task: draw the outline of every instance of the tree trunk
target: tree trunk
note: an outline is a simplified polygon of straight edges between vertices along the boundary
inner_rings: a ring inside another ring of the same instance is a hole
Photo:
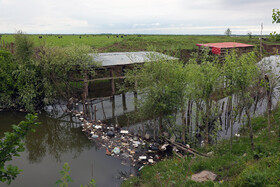
[[[160,114],[159,117],[159,132],[157,133],[161,134],[162,133],[163,125],[162,114]]]
[[[253,134],[253,130],[251,122],[251,118],[249,109],[250,108],[246,107],[246,113],[248,120],[248,124],[250,131],[250,136],[251,148],[252,152],[254,149]]]
[[[154,130],[153,135],[154,140],[156,140],[156,118],[154,114],[153,119],[153,123],[154,127],[153,132]]]
[[[232,96],[231,96],[228,101],[228,104],[227,117],[228,118],[227,123],[228,123],[227,126],[230,126],[231,130],[230,139],[230,150],[232,150],[233,134],[233,123],[231,123],[232,119],[231,120],[232,114],[231,116],[232,108]]]
[[[210,107],[210,102],[208,98],[206,101],[206,114],[205,127],[205,131],[204,129],[205,133],[204,142],[205,147],[209,146],[208,145],[209,139],[209,123]]]
[[[186,135],[186,120],[185,115],[186,111],[185,113],[185,109],[186,108],[182,107],[181,112],[182,117],[181,115],[182,125],[182,141],[185,145]]]
[[[267,111],[268,127],[268,139],[270,139],[271,123],[271,118],[272,110],[271,112],[272,106],[272,96],[271,92],[272,93],[270,85],[268,76],[266,75],[265,74],[265,79],[267,84],[266,85],[267,104]]]
[[[192,136],[192,128],[191,119],[192,109],[193,101],[191,100],[189,100],[188,104],[187,119],[187,130],[188,138],[191,142]]]

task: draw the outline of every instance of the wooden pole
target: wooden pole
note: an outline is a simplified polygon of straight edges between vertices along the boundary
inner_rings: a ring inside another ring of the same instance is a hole
[[[115,116],[115,98],[113,95],[112,100],[112,117],[114,120]]]
[[[113,95],[115,94],[115,83],[113,78],[111,80],[112,96]],[[110,77],[114,77],[114,70],[112,67],[110,70]]]
[[[96,104],[94,107],[94,116],[95,118],[94,118],[96,122],[96,117],[97,109]],[[103,104],[102,103],[102,105],[103,105]]]
[[[106,116],[104,108],[103,101],[101,101],[101,102],[103,113],[105,119],[106,121]]]
[[[261,32],[260,45],[260,56],[262,60],[262,33],[263,27],[263,23],[261,23]]]
[[[122,96],[123,108],[124,113],[127,109],[126,101],[126,97],[125,93],[122,93]]]

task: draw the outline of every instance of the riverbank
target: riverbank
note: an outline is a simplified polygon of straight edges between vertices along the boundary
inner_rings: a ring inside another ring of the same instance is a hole
[[[205,153],[210,153],[211,157],[207,158],[192,156],[181,158],[175,156],[171,159],[166,159],[152,166],[145,166],[141,171],[141,175],[138,177],[133,177],[122,183],[122,186],[160,186],[164,185],[169,186],[248,186],[266,186],[271,185],[280,186],[280,156],[279,152],[280,148],[280,136],[279,132],[280,116],[280,107],[274,111],[274,119],[273,126],[268,139],[267,126],[267,120],[265,116],[255,117],[252,122],[254,133],[254,139],[255,147],[254,151],[251,151],[250,144],[250,140],[247,127],[243,128],[240,133],[236,135],[233,141],[232,149],[230,151],[230,144],[229,140],[222,140],[216,145],[201,149]],[[191,180],[191,176],[202,171],[207,170],[215,173],[217,177],[215,181],[210,181],[202,183],[196,182]]]

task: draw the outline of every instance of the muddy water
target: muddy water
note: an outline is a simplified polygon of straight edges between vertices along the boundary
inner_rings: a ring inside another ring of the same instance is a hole
[[[94,142],[88,140],[81,130],[80,123],[78,119],[64,112],[65,105],[46,106],[46,111],[39,115],[39,120],[42,124],[37,128],[35,133],[30,133],[26,140],[26,150],[22,153],[20,157],[15,157],[10,163],[18,166],[23,171],[10,186],[53,186],[60,177],[59,171],[62,169],[63,163],[68,162],[71,168],[70,175],[74,181],[69,186],[78,186],[87,184],[92,178],[96,180],[97,186],[120,186],[123,176],[127,177],[131,172],[134,173],[134,169],[128,166],[122,165],[120,160],[117,158],[106,156],[104,148],[98,149]],[[134,110],[132,93],[127,93],[124,98],[128,103],[125,108],[121,106],[123,102],[123,95],[116,95],[114,99],[110,99],[103,101],[103,108],[99,100],[92,101],[92,106],[96,105],[97,110],[96,115],[96,119],[104,119],[104,112],[109,123],[118,120],[118,116],[123,116],[123,112],[130,112]],[[25,113],[17,112],[2,112],[0,114],[0,136],[3,137],[4,132],[12,130],[11,124],[15,124],[24,119]],[[120,117],[118,122],[126,125],[122,117]],[[75,106],[77,110],[82,110],[82,105]],[[2,184],[0,186],[9,186]]]

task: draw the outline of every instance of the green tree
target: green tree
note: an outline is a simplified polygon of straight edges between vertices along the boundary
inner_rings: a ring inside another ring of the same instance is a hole
[[[35,131],[35,127],[39,125],[39,123],[35,121],[37,120],[37,114],[33,115],[29,114],[25,116],[26,120],[27,121],[22,121],[17,125],[13,125],[13,131],[11,132],[6,132],[4,138],[1,139],[0,146],[0,178],[1,182],[7,182],[9,185],[13,179],[14,180],[21,171],[22,170],[19,170],[17,166],[10,165],[10,164],[6,166],[6,162],[11,161],[13,156],[19,156],[19,152],[23,152],[25,148],[24,149],[24,145],[23,141],[29,131]]]
[[[230,80],[230,90],[234,92],[240,100],[238,106],[237,105],[238,110],[242,110],[239,112],[241,115],[243,108],[247,117],[250,134],[251,146],[252,150],[254,149],[253,134],[253,130],[251,120],[251,114],[250,110],[254,102],[254,92],[255,86],[259,84],[259,69],[256,64],[257,64],[257,58],[254,52],[250,52],[252,53],[244,54],[240,56],[239,58],[237,53],[233,53],[231,57],[226,61],[229,69],[228,70],[226,76],[229,76],[228,80]]]
[[[161,132],[168,129],[173,130],[172,126],[176,123],[174,123],[175,118],[174,113],[179,112],[181,107],[185,107],[185,103],[186,99],[184,97],[186,90],[185,80],[186,74],[182,63],[177,60],[170,60],[165,57],[160,55],[156,53],[152,53],[148,58],[149,58],[151,62],[147,62],[142,65],[141,68],[137,67],[132,71],[127,72],[127,77],[126,82],[136,85],[134,89],[141,95],[141,101],[136,102],[138,108],[137,112],[140,117],[146,119],[154,119],[154,123],[157,119],[159,122],[159,132]],[[164,121],[168,122],[164,126]]]
[[[16,86],[14,82],[14,78],[13,73],[17,68],[17,64],[15,63],[14,63],[12,54],[10,52],[2,50],[0,50],[0,97],[0,107],[14,107],[16,102],[15,99],[18,97],[17,92]]]
[[[276,23],[276,24],[280,23],[280,10],[278,9],[273,9],[272,14],[272,23]],[[270,33],[270,37],[271,36],[273,40],[278,41],[280,41],[280,35],[278,32],[277,34],[275,30],[274,32]]]
[[[199,64],[196,63],[195,59],[192,59],[193,63],[190,61],[187,67],[189,71],[188,72],[189,87],[190,87],[189,91],[196,97],[196,100],[200,100],[204,103],[205,107],[200,107],[202,117],[202,121],[204,132],[204,142],[206,147],[209,142],[209,130],[212,125],[212,120],[215,115],[215,106],[214,101],[212,96],[215,91],[218,90],[220,83],[219,84],[221,73],[219,66],[219,64],[214,61],[209,61],[206,57],[206,53],[204,54],[205,58],[201,58],[201,63]]]
[[[24,108],[29,111],[34,111],[42,108],[43,106],[63,97],[66,100],[73,96],[74,84],[72,84],[73,79],[79,79],[85,75],[93,75],[93,72],[91,68],[98,66],[100,64],[93,61],[93,57],[88,54],[93,52],[90,47],[73,45],[68,47],[61,48],[63,47],[42,46],[35,49],[32,41],[28,35],[18,32],[15,36],[15,52],[14,56],[8,53],[0,52],[0,66],[1,64],[0,77],[1,82],[0,85],[0,95],[4,97],[0,97],[0,104],[5,106],[7,108],[11,107],[18,108]]]
[[[251,38],[252,40],[252,32],[248,32],[247,34],[250,40]]]
[[[280,64],[280,60],[278,56],[272,56],[274,57],[269,57],[262,59],[262,60],[259,64],[262,74],[261,73],[262,79],[262,85],[265,89],[266,98],[267,106],[267,123],[268,139],[270,139],[271,135],[270,133],[272,126],[272,100],[275,95],[275,88],[278,87],[279,87],[279,78],[278,74],[279,72],[277,70]]]
[[[280,10],[278,9],[273,9],[272,18],[273,19],[272,23],[280,23]]]
[[[227,28],[225,32],[225,35],[229,37],[230,35],[231,37],[232,32],[230,28]]]

